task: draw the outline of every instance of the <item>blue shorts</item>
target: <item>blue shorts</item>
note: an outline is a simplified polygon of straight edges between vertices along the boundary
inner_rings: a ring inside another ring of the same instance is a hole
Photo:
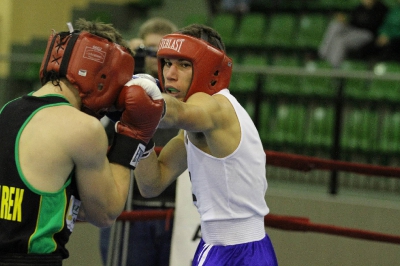
[[[247,265],[252,266],[276,266],[278,265],[273,246],[267,234],[262,240],[242,244],[223,246],[208,245],[201,239],[196,251],[192,264],[192,266],[243,266]]]

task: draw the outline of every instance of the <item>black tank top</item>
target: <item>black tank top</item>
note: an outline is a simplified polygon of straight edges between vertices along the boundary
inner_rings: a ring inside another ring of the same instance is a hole
[[[32,187],[25,178],[21,170],[18,151],[20,135],[26,125],[37,112],[44,108],[60,105],[71,105],[63,97],[55,95],[49,95],[42,97],[27,95],[7,103],[0,111],[0,240],[0,255],[9,253],[28,254],[56,254],[66,258],[70,255],[65,247],[73,228],[80,202],[76,192],[76,188],[72,171],[65,184],[59,191],[52,193],[40,191]]]

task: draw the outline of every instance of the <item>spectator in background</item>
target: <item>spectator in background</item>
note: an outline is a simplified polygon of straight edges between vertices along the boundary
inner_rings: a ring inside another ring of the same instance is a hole
[[[156,54],[158,48],[159,42],[163,36],[177,30],[177,26],[167,19],[157,17],[148,20],[140,27],[139,32],[139,38],[143,40],[143,44],[146,51],[145,64],[145,73],[149,74],[156,78],[158,77],[158,67],[157,63]],[[131,49],[135,50],[139,47],[131,47]]]
[[[171,245],[173,221],[159,220],[149,220],[147,221],[136,221],[130,223],[127,265],[132,266],[165,266],[169,265],[169,261]],[[147,73],[158,79],[158,64],[156,56],[158,45],[163,36],[177,30],[177,26],[169,20],[157,17],[148,20],[142,24],[139,30],[138,38],[134,38],[129,42],[131,50],[135,52],[135,73]],[[175,196],[176,182],[172,183],[161,195],[155,198],[145,198],[141,196],[135,180],[133,187],[132,210],[161,210],[175,207]],[[156,146],[163,146],[173,137],[177,135],[178,129],[158,129],[153,137]],[[102,259],[105,266],[106,264],[110,232],[110,228],[103,228],[100,233],[100,244]],[[113,126],[113,121],[108,121],[109,125]],[[139,61],[145,64],[140,66]]]
[[[132,50],[136,50],[139,46],[144,45],[143,42],[144,41],[140,38],[133,38],[129,40],[129,46]]]
[[[318,51],[320,57],[327,60],[334,68],[339,68],[341,64],[346,58],[349,52],[361,49],[364,56],[368,55],[374,51],[370,48],[377,36],[378,30],[382,23],[388,10],[387,6],[381,0],[361,0],[359,5],[347,15],[342,13],[335,14],[334,18],[329,25],[326,31],[323,39]]]
[[[398,4],[391,8],[386,17],[382,25],[378,31],[378,36],[375,43],[377,47],[378,51],[378,60],[382,61],[391,60],[395,60],[400,61],[400,48],[399,50],[400,44],[400,0],[396,3]]]

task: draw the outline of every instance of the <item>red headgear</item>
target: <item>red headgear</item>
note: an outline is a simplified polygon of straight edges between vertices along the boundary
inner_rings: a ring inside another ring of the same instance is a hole
[[[193,66],[193,75],[191,84],[184,100],[185,101],[193,94],[197,92],[203,92],[212,95],[223,89],[228,87],[232,72],[232,60],[221,50],[219,50],[209,44],[205,41],[194,37],[177,33],[165,35],[159,44],[159,49],[157,54],[158,60],[159,79],[163,90],[165,90],[164,86],[163,73],[162,69],[164,64],[164,58],[176,58],[185,59],[191,61]]]
[[[131,54],[123,47],[106,39],[84,31],[67,32],[53,33],[49,38],[44,58],[41,65],[40,74],[41,82],[43,86],[49,79],[49,75],[55,75],[59,78],[65,77],[72,84],[78,89],[82,102],[81,110],[95,116],[99,117],[113,105],[123,87],[132,77],[134,70],[134,60]]]

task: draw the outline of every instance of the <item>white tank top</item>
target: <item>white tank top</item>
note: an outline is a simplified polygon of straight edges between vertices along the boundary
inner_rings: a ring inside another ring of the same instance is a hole
[[[265,237],[264,217],[269,211],[265,199],[265,194],[267,187],[266,172],[265,168],[266,156],[258,132],[252,120],[245,110],[230,93],[226,88],[218,93],[227,97],[233,106],[238,117],[241,129],[241,140],[236,150],[231,154],[223,158],[217,158],[205,153],[193,145],[186,136],[186,141],[188,168],[192,184],[192,192],[194,196],[194,202],[201,217],[201,229],[202,237],[207,244],[222,245],[230,245],[257,241]]]

